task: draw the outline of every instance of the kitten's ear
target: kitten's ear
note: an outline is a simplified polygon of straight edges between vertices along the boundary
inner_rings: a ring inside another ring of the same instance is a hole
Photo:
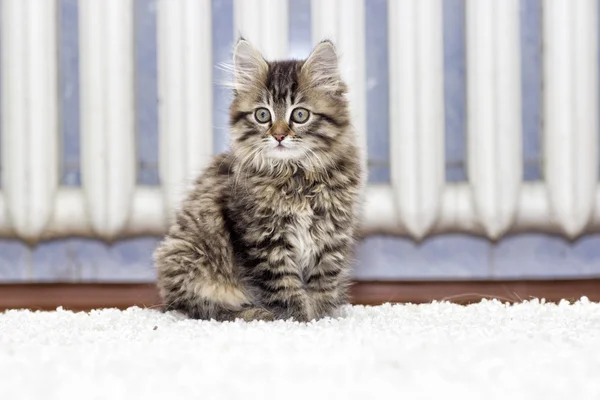
[[[343,86],[339,69],[339,64],[337,52],[333,43],[328,40],[319,42],[302,67],[302,71],[311,82],[311,86],[321,88],[325,90],[337,90]]]
[[[259,82],[264,81],[268,70],[268,64],[258,50],[247,41],[241,37],[235,45],[233,58],[234,64],[234,77],[236,90],[242,90],[259,86]]]

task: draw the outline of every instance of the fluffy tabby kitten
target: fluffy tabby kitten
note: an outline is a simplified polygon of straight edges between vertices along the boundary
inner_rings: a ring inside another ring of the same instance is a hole
[[[230,108],[231,151],[217,156],[198,179],[177,213],[175,222],[154,254],[158,277],[157,285],[166,310],[180,310],[192,318],[221,320],[288,319],[308,321],[328,315],[338,306],[346,302],[349,271],[356,236],[363,171],[361,152],[357,147],[345,96],[346,86],[339,75],[337,51],[329,40],[319,43],[307,60],[269,62],[246,40],[240,39],[234,49],[234,98]]]

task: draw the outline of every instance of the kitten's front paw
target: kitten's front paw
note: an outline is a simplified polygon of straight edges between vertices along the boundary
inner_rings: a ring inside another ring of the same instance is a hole
[[[275,315],[272,312],[262,308],[251,308],[243,310],[239,313],[237,317],[242,319],[245,321],[261,320],[264,321],[272,321],[275,319]]]
[[[297,315],[293,315],[292,317],[294,321],[299,322],[309,322],[313,319],[311,318],[310,318],[305,314],[301,314]]]
[[[312,320],[304,310],[286,310],[277,314],[277,319],[287,320],[292,319],[293,321],[300,322],[309,322]]]

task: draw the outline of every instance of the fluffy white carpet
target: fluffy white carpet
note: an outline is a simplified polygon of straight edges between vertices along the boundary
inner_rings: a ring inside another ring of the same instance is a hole
[[[583,299],[576,303],[547,304],[533,301],[512,306],[495,301],[485,301],[468,307],[443,303],[370,307],[346,307],[338,318],[303,324],[288,322],[219,323],[188,320],[178,315],[136,308],[120,311],[113,309],[98,310],[90,313],[9,311],[0,315],[0,399],[271,399],[503,399],[600,399],[600,305]]]

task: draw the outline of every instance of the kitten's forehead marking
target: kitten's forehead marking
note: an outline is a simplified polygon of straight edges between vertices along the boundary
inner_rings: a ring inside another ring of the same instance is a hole
[[[303,102],[303,97],[299,90],[299,72],[301,63],[296,61],[278,61],[269,64],[269,70],[265,87],[267,91],[269,105],[275,110],[275,115],[277,120],[282,119],[289,122],[291,113],[295,107]]]
[[[299,63],[296,61],[280,61],[270,63],[267,78],[266,87],[272,97],[274,102],[279,103],[286,103],[288,96],[293,103],[298,86],[298,77]]]

